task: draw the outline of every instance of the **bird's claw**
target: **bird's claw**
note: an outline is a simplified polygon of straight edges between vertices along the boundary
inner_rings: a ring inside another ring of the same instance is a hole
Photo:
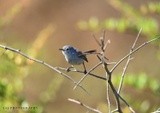
[[[71,68],[75,68],[71,66],[71,67],[66,68],[67,73],[68,72],[71,71]]]
[[[86,72],[88,71],[84,70],[84,74],[88,73]]]

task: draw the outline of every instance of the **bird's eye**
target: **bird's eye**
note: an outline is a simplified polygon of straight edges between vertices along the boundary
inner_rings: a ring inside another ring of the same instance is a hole
[[[67,48],[66,50],[68,51],[70,49]]]

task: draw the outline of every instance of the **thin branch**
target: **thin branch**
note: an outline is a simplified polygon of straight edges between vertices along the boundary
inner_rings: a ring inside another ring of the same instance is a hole
[[[139,38],[142,31],[142,28],[141,28],[138,33],[136,38],[132,46],[131,50],[133,50],[134,49],[137,42]]]
[[[159,107],[156,111],[150,113],[160,113],[160,109]]]
[[[122,96],[116,92],[117,93],[116,96],[122,100],[128,107],[132,113],[136,113],[135,112],[133,109]],[[119,108],[118,108],[114,110],[113,109],[112,113],[115,112],[119,111],[120,113]]]
[[[93,33],[93,37],[98,45],[101,46],[100,42],[96,39],[95,35]]]
[[[103,48],[105,51],[106,49],[109,43],[110,45],[111,41],[109,39],[105,44]]]
[[[77,83],[74,87],[73,89],[77,89],[76,88],[87,76],[90,72],[94,70],[103,63],[101,62],[99,62],[99,63],[89,70]]]
[[[104,47],[105,45],[105,40],[106,36],[105,38],[106,34],[106,31],[104,29],[103,34],[104,35],[100,38],[101,46],[101,50],[105,51]]]
[[[40,64],[49,68],[63,76],[74,83],[75,85],[76,83],[76,81],[71,77],[64,73],[63,73],[54,67],[49,64],[45,62],[31,57],[24,53],[19,50],[21,49],[15,49],[7,46],[1,45],[0,44],[0,48],[4,48],[3,49],[11,51],[20,55],[30,60]],[[77,85],[86,92],[88,93],[81,85]]]
[[[115,65],[111,70],[109,74],[113,75],[112,74],[112,73],[120,63],[130,56],[144,46],[158,39],[160,39],[160,35],[158,38],[155,38],[142,44],[135,49],[133,50],[132,48],[132,51],[120,60],[116,63],[118,64],[115,64]],[[136,113],[135,112],[129,105],[116,91],[111,81],[111,78],[110,78],[108,82],[109,82],[111,88],[115,96],[117,101],[116,101],[118,105],[117,104],[118,108],[115,110],[119,112],[122,112],[118,110],[121,110],[119,104],[119,99],[117,98],[120,98],[129,108],[132,113]],[[136,42],[138,39],[138,38],[135,40],[135,45],[134,43],[132,47],[135,46]],[[138,37],[140,36],[136,36]],[[108,76],[110,77],[112,76]]]
[[[74,99],[68,98],[68,101],[75,103],[82,106],[91,111],[97,113],[102,113],[102,112],[87,105],[79,101]]]
[[[140,49],[146,45],[156,40],[160,39],[160,35],[159,37],[153,39],[146,42],[145,42],[136,48],[130,53],[128,54],[118,61],[110,71],[112,73],[123,61],[127,58],[129,58],[127,57],[133,54]]]
[[[90,72],[89,74],[88,72],[88,75],[92,75],[91,76],[102,80],[106,80],[106,78],[104,77],[99,76]],[[84,71],[82,71],[74,69],[73,70],[71,69],[70,68],[69,72],[72,71],[70,72],[75,72],[84,74]],[[66,71],[67,69],[68,68],[56,67],[58,70],[62,70]]]
[[[131,55],[129,55],[126,63],[123,69],[123,72],[122,73],[120,82],[119,87],[117,92],[118,92],[119,95],[123,84],[125,74],[127,69],[129,65],[129,63],[131,60]],[[140,36],[142,29],[142,27],[139,31],[139,32],[131,48],[129,53],[133,53],[131,52],[133,51],[138,40]]]
[[[101,51],[101,56],[97,55],[98,59],[101,61],[106,72],[106,76],[107,80],[106,83],[107,91],[106,89],[107,94],[107,98],[108,106],[109,110],[108,108],[109,113],[111,112],[110,105],[109,91],[109,87],[110,85],[111,89],[113,92],[116,102],[118,110],[118,112],[122,113],[122,111],[120,105],[119,97],[115,88],[112,83],[111,79],[112,75],[111,77],[112,73],[109,71],[108,66],[108,65],[105,61],[105,54],[104,54],[106,47],[103,46],[106,46],[105,41],[104,43],[105,39],[104,41],[105,38],[104,37],[100,37],[100,39],[101,47],[100,45]],[[102,35],[105,36],[105,34]]]
[[[108,81],[108,82],[112,90],[116,100],[117,108],[119,113],[123,113],[122,112],[120,103],[119,96],[110,78]]]
[[[110,83],[106,82],[107,92],[106,91],[107,97],[108,109],[108,113],[112,112],[111,111],[111,106],[109,93],[109,84]],[[107,74],[107,73],[106,72],[106,74]]]
[[[120,113],[122,113],[121,107],[120,103],[119,96],[112,82],[112,74],[109,70],[107,66],[107,63],[103,62],[104,68],[106,72],[106,76],[108,81],[107,81],[109,85],[110,86],[115,98],[117,106],[117,111]],[[110,90],[107,90],[107,94],[108,92]]]
[[[124,98],[123,100],[123,97],[119,94],[117,92],[117,94],[122,101],[126,104],[132,113],[136,113],[135,112],[132,108],[127,102]]]
[[[103,38],[103,42],[105,42],[106,34],[106,30],[103,30],[103,37],[102,35]],[[104,46],[103,45],[103,47],[104,47]]]
[[[105,59],[105,51],[106,47],[104,47],[108,44],[104,44],[105,42],[104,38],[105,39],[105,31],[103,35],[104,37],[100,38],[101,46],[101,53],[102,53],[101,57],[97,55],[98,59],[103,63],[104,68],[106,72],[106,76],[107,80],[106,83],[107,91],[106,89],[107,95],[107,99],[108,105],[109,111],[108,109],[109,113],[111,112],[110,105],[109,90],[109,86],[110,86],[115,98],[118,110],[119,113],[123,113],[122,112],[120,105],[119,97],[115,88],[112,83],[111,78],[112,78],[112,74],[109,70],[108,68],[108,64],[106,63],[104,59]]]

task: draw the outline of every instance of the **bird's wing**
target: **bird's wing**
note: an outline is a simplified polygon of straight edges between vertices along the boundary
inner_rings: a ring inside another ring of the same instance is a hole
[[[88,60],[85,54],[84,54],[80,51],[78,51],[78,57],[82,58],[83,59],[87,62],[88,62]]]

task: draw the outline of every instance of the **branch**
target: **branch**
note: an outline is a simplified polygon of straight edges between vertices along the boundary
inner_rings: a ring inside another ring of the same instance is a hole
[[[102,113],[102,112],[96,109],[92,108],[89,106],[79,101],[74,99],[68,98],[68,101],[75,103],[84,107],[87,109],[96,113]]]
[[[0,48],[4,48],[3,49],[11,51],[20,55],[30,60],[40,64],[48,68],[49,68],[63,76],[74,83],[75,85],[77,83],[74,79],[67,75],[68,74],[63,73],[57,69],[55,68],[57,67],[54,67],[47,63],[43,61],[33,58],[22,52],[21,51],[20,49],[15,49],[7,46],[1,45],[0,44]],[[88,93],[81,85],[77,85],[86,92]]]
[[[126,63],[123,69],[123,72],[122,73],[120,82],[119,87],[117,92],[118,92],[119,95],[123,84],[124,77],[127,69],[130,61],[131,59],[131,55],[129,55]],[[133,51],[138,40],[142,30],[142,28],[141,28],[132,46],[129,53],[133,53],[131,52]]]
[[[101,36],[100,39],[100,44],[101,52],[101,56],[97,55],[97,56],[100,61],[101,62],[102,62],[104,68],[106,73],[106,79],[107,77],[106,86],[107,88],[106,93],[107,95],[108,109],[109,107],[108,112],[110,113],[111,111],[110,106],[111,108],[110,104],[109,91],[109,86],[110,86],[115,98],[117,106],[117,110],[119,113],[123,113],[122,112],[120,104],[119,95],[118,95],[116,90],[112,83],[111,79],[112,75],[113,74],[109,71],[108,67],[108,63],[105,62],[105,53],[106,47],[108,42],[105,42],[105,31],[102,38]]]
[[[92,75],[91,76],[102,80],[106,80],[106,78],[104,77],[99,76],[90,72],[89,71],[88,75]],[[69,72],[72,71],[70,72],[75,72],[84,74],[84,71],[76,70],[77,69],[71,70],[70,68]],[[66,71],[67,69],[68,68],[59,67],[55,67],[59,70],[63,70]]]
[[[136,48],[130,53],[128,54],[118,61],[110,71],[112,73],[124,60],[128,57],[133,54],[146,45],[156,40],[160,39],[160,36],[158,36],[158,37],[153,39],[146,42],[145,42]]]
[[[79,81],[74,87],[73,89],[77,89],[75,88],[86,78],[89,73],[95,69],[103,63],[101,62],[99,62],[99,63],[89,70]]]
[[[111,111],[111,106],[109,94],[109,83],[107,81],[106,84],[107,89],[105,90],[107,90],[106,93],[107,97],[108,109],[108,113],[112,112]]]
[[[160,113],[160,109],[159,107],[156,111],[150,113]]]
[[[108,76],[108,81],[107,81],[108,83],[107,84],[109,84],[110,87],[110,86],[113,93],[116,101],[116,104],[117,104],[117,110],[119,113],[122,113],[121,106],[120,104],[119,96],[112,82],[112,73],[110,73],[110,71],[108,70],[107,63],[103,62],[104,68],[106,72],[106,78]],[[107,88],[107,94],[109,93],[109,88]],[[106,99],[109,100],[109,98]],[[110,102],[108,101],[108,103]],[[106,96],[109,97],[109,96]],[[107,86],[108,86],[108,85]],[[110,105],[110,104],[109,104]],[[110,110],[110,109],[109,110]]]

